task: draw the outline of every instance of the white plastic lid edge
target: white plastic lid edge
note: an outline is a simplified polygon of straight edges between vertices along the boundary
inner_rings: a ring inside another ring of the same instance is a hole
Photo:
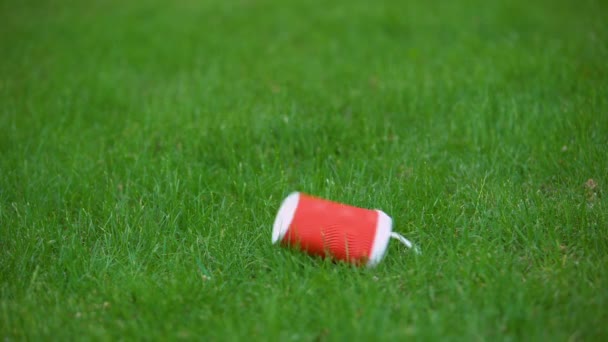
[[[380,210],[376,210],[378,213],[378,218],[375,236],[367,266],[372,267],[376,266],[383,258],[386,253],[392,230],[392,225],[393,223],[392,218],[387,215],[387,214]]]

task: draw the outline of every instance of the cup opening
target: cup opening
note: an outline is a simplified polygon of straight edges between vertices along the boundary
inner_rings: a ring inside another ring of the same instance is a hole
[[[392,218],[387,215],[387,214],[380,210],[376,210],[378,213],[378,219],[377,223],[375,236],[367,266],[370,267],[376,266],[383,258],[386,253],[392,230]]]

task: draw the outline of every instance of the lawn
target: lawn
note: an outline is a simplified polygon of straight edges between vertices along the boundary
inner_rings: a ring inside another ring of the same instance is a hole
[[[0,2],[0,337],[3,341],[38,340],[258,340],[281,341],[417,340],[608,340],[608,4],[599,0],[563,1],[412,1],[144,0],[140,1],[6,0]],[[420,256],[393,241],[384,260],[376,268],[362,268],[315,257],[271,244],[272,223],[283,198],[295,190],[357,206],[382,209],[394,219],[394,227],[422,249]]]

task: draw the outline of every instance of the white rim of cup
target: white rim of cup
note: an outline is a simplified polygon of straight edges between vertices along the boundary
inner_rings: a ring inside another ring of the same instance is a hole
[[[382,260],[386,253],[392,230],[393,220],[387,214],[380,210],[376,210],[378,213],[378,219],[376,229],[375,236],[367,266],[370,267],[376,266]]]
[[[287,196],[283,201],[279,209],[273,225],[272,238],[272,243],[274,244],[282,240],[290,226],[293,220],[297,208],[299,203],[300,196],[300,192],[294,192]]]

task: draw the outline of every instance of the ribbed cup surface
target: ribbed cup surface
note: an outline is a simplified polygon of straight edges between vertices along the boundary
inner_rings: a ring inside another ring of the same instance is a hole
[[[292,221],[282,243],[297,247],[311,254],[323,256],[331,255],[335,258],[352,262],[365,263],[370,256],[371,251],[375,236],[378,215],[377,211],[350,206],[318,198],[300,193],[299,203]]]

